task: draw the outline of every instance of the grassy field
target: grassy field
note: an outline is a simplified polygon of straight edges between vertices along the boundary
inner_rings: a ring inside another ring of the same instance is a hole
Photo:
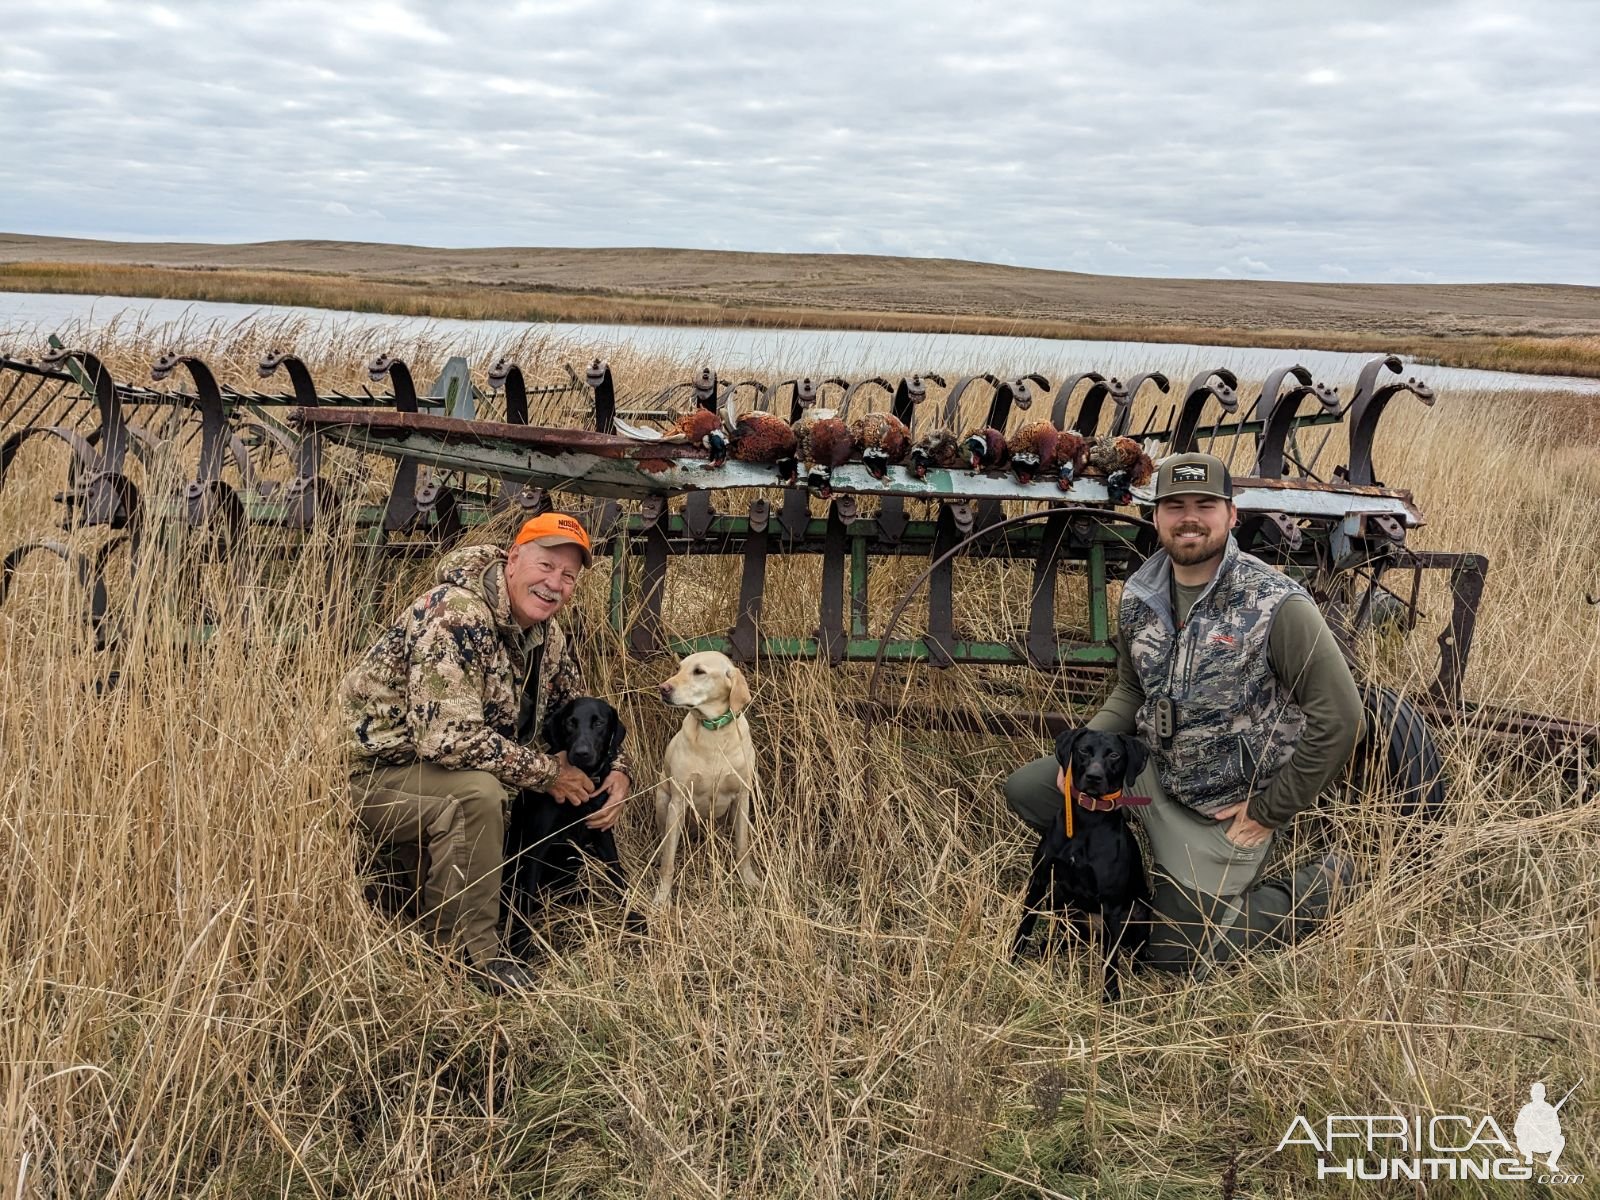
[[[1427,285],[1299,284],[1237,280],[1156,280],[1092,276],[960,262],[831,255],[755,255],[663,250],[541,250],[447,251],[340,243],[271,243],[258,246],[173,246],[82,242],[0,235],[0,289],[290,305],[410,315],[540,322],[599,322],[954,333],[1402,353],[1439,365],[1600,377],[1600,291],[1590,288],[1523,285]]]
[[[32,559],[0,614],[0,823],[0,1169],[17,1196],[568,1197],[1216,1197],[1232,1164],[1239,1196],[1321,1195],[1309,1151],[1274,1149],[1295,1114],[1490,1112],[1507,1132],[1532,1080],[1547,1080],[1553,1099],[1584,1079],[1564,1112],[1567,1171],[1600,1173],[1594,1106],[1600,1079],[1600,809],[1552,762],[1507,763],[1483,737],[1441,733],[1452,776],[1449,807],[1425,838],[1379,795],[1330,803],[1298,823],[1290,857],[1334,843],[1356,856],[1367,882],[1317,938],[1196,984],[1139,976],[1118,1006],[1100,1006],[1088,962],[1008,963],[1030,843],[1000,800],[999,781],[1043,745],[878,727],[867,742],[843,706],[864,691],[865,671],[789,663],[757,671],[754,730],[763,765],[756,846],[765,889],[748,896],[731,877],[725,846],[699,847],[680,865],[677,898],[642,945],[622,939],[617,911],[599,903],[553,931],[540,991],[517,999],[487,999],[414,935],[390,926],[363,902],[332,697],[342,670],[379,627],[359,604],[316,601],[377,588],[379,614],[397,609],[427,577],[431,564],[353,562],[337,536],[282,565],[229,579],[216,568],[163,570],[128,600],[116,688],[95,688],[112,662],[83,653],[63,573]],[[1447,394],[1432,411],[1397,400],[1377,452],[1383,477],[1413,489],[1430,520],[1416,546],[1484,551],[1492,561],[1467,688],[1474,697],[1600,722],[1600,614],[1581,595],[1600,588],[1600,434],[1591,397]],[[592,689],[620,703],[648,784],[676,719],[651,694],[671,663],[631,661],[606,628],[604,568],[588,573],[577,598]],[[1062,708],[1059,687],[1032,672],[963,670],[908,679],[929,702]],[[29,446],[0,495],[7,540],[53,529],[63,455]],[[729,625],[736,563],[675,563],[667,623],[687,636]],[[973,567],[958,576],[958,610],[981,631],[1024,620],[1029,571]],[[1430,623],[1408,639],[1369,646],[1372,675],[1410,689],[1431,678],[1444,596],[1424,593]],[[379,346],[353,335],[309,359],[323,387],[359,386],[362,357],[387,348],[426,370],[459,346]],[[776,561],[768,586],[773,632],[804,632],[815,619],[815,565]],[[268,334],[243,327],[204,351],[225,381],[248,386]],[[621,825],[623,858],[647,897],[650,820],[640,797]],[[119,376],[142,378],[157,348],[128,331],[97,344]],[[534,377],[554,379],[572,348],[530,338],[513,351]],[[201,648],[181,646],[198,574],[219,633]],[[1439,1184],[1427,1196],[1528,1195],[1528,1184]],[[667,382],[688,364],[623,362],[618,376]],[[910,582],[911,566],[875,577],[875,606]],[[1360,1183],[1337,1195],[1400,1195]],[[1063,582],[1064,620],[1082,594]]]

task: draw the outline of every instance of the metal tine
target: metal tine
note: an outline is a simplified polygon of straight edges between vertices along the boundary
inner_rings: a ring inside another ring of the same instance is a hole
[[[892,398],[893,386],[883,376],[871,376],[855,382],[848,387],[838,407],[838,414],[841,419],[847,419],[851,409],[853,400],[857,393],[869,386],[879,387]],[[870,412],[871,401],[867,399],[868,411]]]
[[[1316,382],[1308,369],[1298,364],[1275,370],[1269,375],[1263,388],[1260,412],[1262,429],[1257,439],[1257,456],[1248,474],[1256,477],[1279,478],[1287,466],[1285,452],[1296,423],[1301,403],[1308,398],[1315,401],[1325,414],[1337,412],[1339,405],[1337,394],[1332,388]],[[1292,381],[1291,387],[1284,388],[1285,381]]]
[[[222,479],[227,458],[231,455],[239,472],[242,489],[248,493],[257,492],[254,468],[247,451],[243,451],[231,422],[232,406],[225,398],[208,364],[198,356],[168,353],[155,360],[151,373],[153,379],[160,382],[182,365],[194,382],[200,426],[201,448],[194,476],[183,488],[189,524],[209,532],[208,553],[231,558],[231,551],[246,523],[245,511],[237,490]]]
[[[1156,418],[1159,412],[1159,408],[1153,408],[1148,416],[1144,426],[1137,436],[1141,441],[1147,438],[1150,434]],[[1176,404],[1168,406],[1167,416],[1164,428],[1171,429],[1176,412]]]
[[[1372,486],[1376,484],[1372,461],[1372,452],[1377,426],[1389,401],[1402,392],[1409,392],[1430,407],[1434,402],[1434,395],[1429,385],[1414,377],[1377,386],[1377,378],[1384,369],[1399,375],[1404,363],[1396,356],[1390,355],[1373,360],[1366,364],[1359,376],[1356,391],[1349,408],[1350,432],[1350,455],[1348,465],[1339,473],[1350,483],[1357,486]]]
[[[54,391],[41,402],[33,414],[16,426],[18,430],[31,429],[41,420],[53,402],[60,399],[71,389],[75,389],[75,385],[62,381],[52,380],[46,377],[40,377],[34,389],[19,405],[19,409],[29,403],[49,382],[57,385]],[[69,407],[68,412],[73,408],[87,410],[89,406],[82,397],[74,398],[69,393],[66,397]],[[56,421],[46,422],[48,424],[59,424],[62,420],[58,417]]]
[[[845,377],[834,375],[823,378],[815,384],[815,391],[816,397],[815,406],[824,409],[829,407],[824,400],[824,389],[831,384],[840,387],[842,395],[847,395],[851,387],[851,381]],[[834,406],[837,414],[839,406]]]
[[[609,363],[596,356],[587,367],[583,379],[584,384],[590,389],[593,397],[595,430],[602,433],[616,433],[616,404],[615,383]]]
[[[1098,436],[1100,414],[1106,399],[1111,399],[1114,408],[1113,423],[1128,399],[1125,385],[1119,378],[1114,377],[1095,379],[1086,393],[1071,427],[1073,431],[1086,438]]]
[[[1315,467],[1335,430],[1336,426],[1329,426],[1325,431],[1322,438],[1308,463],[1300,464],[1297,459],[1297,463],[1308,477],[1320,482],[1326,482],[1315,474]],[[1347,405],[1343,413],[1348,414],[1349,409]]]
[[[42,374],[34,377],[37,381],[31,391],[17,404],[10,421],[0,421],[0,428],[13,428],[17,431],[33,428],[37,425],[77,427],[95,411],[95,403],[75,381],[52,375]],[[47,387],[52,388],[39,402],[33,413],[24,420],[18,421],[16,416]],[[18,372],[7,399],[22,385],[23,375]],[[59,411],[47,418],[53,405],[59,405]],[[72,424],[67,426],[68,417],[74,418]]]
[[[1068,410],[1072,396],[1079,383],[1089,379],[1092,388],[1105,383],[1105,376],[1097,371],[1088,371],[1069,376],[1060,383],[1052,409],[1051,421],[1059,429],[1068,429],[1067,420]]]
[[[55,380],[49,376],[33,376],[34,381],[32,389],[16,406],[12,414],[13,420],[17,412],[21,412],[46,385],[55,383],[59,391],[63,381]],[[15,372],[7,389],[4,398],[0,400],[0,411],[4,411],[4,407],[9,404],[18,389],[24,385],[25,375]],[[11,419],[0,419],[0,429],[6,429],[11,423]]]
[[[1234,443],[1225,459],[1232,472],[1234,455],[1236,451],[1238,438],[1242,435],[1245,424],[1249,422],[1254,414],[1261,398],[1259,393],[1234,424],[1233,432],[1228,435]],[[1214,448],[1217,439],[1223,436],[1226,422],[1220,421],[1213,425],[1213,431],[1207,443],[1207,452],[1217,457],[1224,457],[1217,454]]]
[[[1130,379],[1125,385],[1124,397],[1117,409],[1111,429],[1112,436],[1125,436],[1131,426],[1134,406],[1138,393],[1147,382],[1155,384],[1159,391],[1164,394],[1170,392],[1170,381],[1166,375],[1158,371],[1152,371],[1139,374]]]
[[[966,390],[973,382],[981,380],[998,390],[1001,381],[991,372],[964,376],[958,379],[946,396],[942,419],[944,426],[959,434],[965,423],[961,417],[961,404]]]
[[[914,373],[907,377],[902,377],[895,387],[890,410],[903,421],[912,432],[916,433],[918,409],[927,396],[926,383],[930,380],[942,387],[948,386],[943,376],[933,372]]]

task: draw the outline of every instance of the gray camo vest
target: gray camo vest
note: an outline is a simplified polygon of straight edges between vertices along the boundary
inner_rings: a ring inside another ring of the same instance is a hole
[[[1158,551],[1126,581],[1119,609],[1120,628],[1146,699],[1136,717],[1138,735],[1150,748],[1163,787],[1169,797],[1207,816],[1264,788],[1290,756],[1304,725],[1304,714],[1270,668],[1268,639],[1276,609],[1288,598],[1308,595],[1298,584],[1259,559],[1241,551],[1231,534],[1216,576],[1195,601],[1184,629],[1176,629],[1171,597],[1171,561],[1166,551]],[[1173,700],[1177,715],[1171,745],[1163,747],[1154,730],[1154,702],[1165,695]]]

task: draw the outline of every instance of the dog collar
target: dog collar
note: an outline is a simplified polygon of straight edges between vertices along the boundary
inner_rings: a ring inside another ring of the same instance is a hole
[[[1121,805],[1126,806],[1149,805],[1152,801],[1150,796],[1125,795],[1122,789],[1098,797],[1087,794],[1073,787],[1072,772],[1070,764],[1063,769],[1063,788],[1066,836],[1070,839],[1073,835],[1074,825],[1074,806],[1079,805],[1091,811],[1109,811]]]
[[[700,718],[700,723],[703,728],[711,731],[720,730],[734,721],[740,714],[731,710],[715,718]]]

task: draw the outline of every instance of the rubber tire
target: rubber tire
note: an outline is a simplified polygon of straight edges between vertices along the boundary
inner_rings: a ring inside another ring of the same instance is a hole
[[[1401,796],[1400,816],[1409,817],[1419,814],[1430,820],[1442,814],[1445,805],[1447,779],[1443,761],[1425,718],[1409,700],[1390,688],[1366,683],[1361,689],[1367,728],[1352,757],[1351,784],[1359,794],[1373,783],[1395,787]],[[1378,778],[1373,781],[1368,770],[1376,771]]]

